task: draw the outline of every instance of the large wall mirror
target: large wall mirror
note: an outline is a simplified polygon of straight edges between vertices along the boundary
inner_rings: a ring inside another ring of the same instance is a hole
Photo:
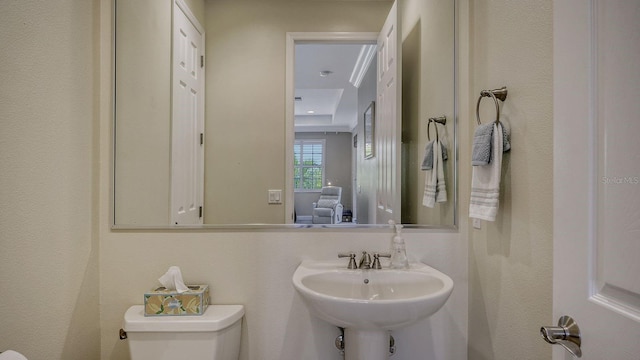
[[[387,226],[388,219],[415,227],[455,227],[457,223],[457,140],[456,129],[455,0],[357,0],[115,0],[114,168],[113,215],[115,228],[276,226],[297,227],[366,227]],[[382,29],[390,18],[398,23]]]

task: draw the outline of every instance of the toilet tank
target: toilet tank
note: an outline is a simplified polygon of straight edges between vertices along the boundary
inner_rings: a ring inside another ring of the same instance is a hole
[[[244,314],[244,309],[242,305],[209,305],[203,315],[181,316],[145,317],[143,305],[137,305],[129,308],[125,314],[123,328],[126,332],[129,343],[130,356],[132,360],[168,360],[180,359],[235,360],[239,358],[242,318]]]

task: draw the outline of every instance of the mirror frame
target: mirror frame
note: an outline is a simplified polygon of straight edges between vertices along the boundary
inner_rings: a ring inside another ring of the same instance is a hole
[[[361,231],[375,231],[389,228],[389,224],[296,224],[292,223],[274,224],[253,223],[241,224],[155,225],[131,225],[115,223],[115,186],[116,106],[115,102],[116,96],[116,4],[117,0],[112,0],[111,64],[111,131],[110,198],[110,229],[126,231],[134,230],[145,231],[276,231],[307,229],[321,231],[333,231],[337,232],[355,229]],[[453,68],[453,105],[453,158],[455,162],[452,169],[454,189],[453,198],[453,225],[443,225],[402,224],[404,229],[418,229],[454,232],[459,228],[459,119],[459,28],[459,9],[458,0],[452,0],[454,8],[453,21],[453,59],[454,63]],[[293,110],[293,95],[288,93],[293,92],[293,64],[288,64],[294,58],[290,53],[294,51],[295,42],[312,41],[328,41],[327,36],[334,34],[333,40],[346,40],[338,34],[351,35],[348,40],[359,41],[367,41],[372,33],[334,33],[327,32],[319,33],[299,33],[291,32],[286,34],[286,78],[285,101],[287,109],[285,114],[287,130],[285,136],[288,147],[292,148],[295,135],[293,127],[293,112],[289,110],[289,105]],[[292,166],[287,166],[287,176],[285,186],[288,197],[293,195],[293,171]],[[285,201],[285,213],[293,214],[294,201]],[[286,153],[286,165],[293,164],[293,154]],[[354,34],[359,34],[365,37],[359,40],[353,37]]]

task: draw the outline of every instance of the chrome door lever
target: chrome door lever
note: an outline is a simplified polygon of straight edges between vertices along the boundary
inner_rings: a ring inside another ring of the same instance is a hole
[[[581,339],[580,330],[576,322],[569,316],[564,315],[558,321],[558,326],[544,326],[540,328],[540,332],[543,339],[550,344],[558,344],[565,348],[571,354],[579,358],[582,356],[581,347]]]

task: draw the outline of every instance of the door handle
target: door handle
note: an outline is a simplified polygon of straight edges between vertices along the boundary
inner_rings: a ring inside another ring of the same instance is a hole
[[[558,326],[544,326],[540,328],[540,332],[543,339],[547,342],[554,345],[558,344],[565,348],[570,353],[580,359],[582,355],[581,346],[581,339],[580,330],[576,322],[569,316],[564,315],[558,321]]]

